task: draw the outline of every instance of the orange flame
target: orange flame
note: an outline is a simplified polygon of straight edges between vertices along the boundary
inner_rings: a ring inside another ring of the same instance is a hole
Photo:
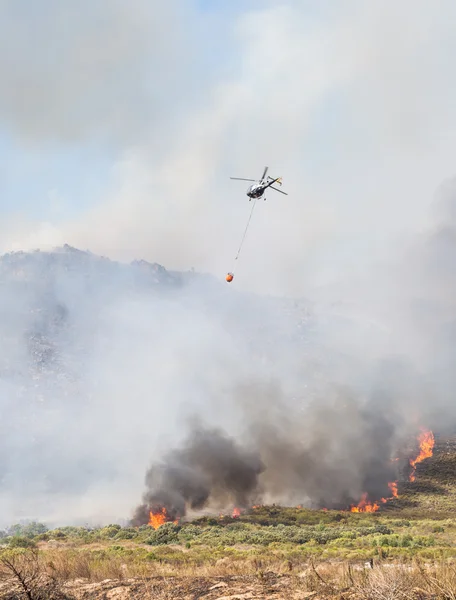
[[[416,465],[426,459],[432,457],[435,442],[433,433],[430,431],[423,430],[418,439],[420,450],[418,456],[414,459],[410,459],[410,464],[412,468],[412,472],[408,478],[412,483],[415,479]],[[357,506],[352,505],[349,511],[358,513],[363,512],[371,513],[379,510],[380,506],[378,502],[369,502],[365,492]],[[391,491],[391,497],[387,498],[381,498],[380,502],[384,504],[390,500],[398,497],[398,489],[397,482],[389,482],[388,485]],[[397,461],[398,459],[394,457],[393,461]]]
[[[149,514],[150,516],[148,525],[152,527],[156,530],[162,525],[167,522],[170,522],[171,520],[168,515],[167,511],[165,507],[162,507],[159,511],[155,512],[150,511]],[[178,523],[178,519],[172,522],[177,525]]]
[[[360,502],[357,506],[352,505],[350,509],[351,512],[362,513],[371,513],[379,511],[380,505],[376,502],[369,502],[367,499],[367,493],[364,493]],[[388,485],[391,491],[391,496],[387,498],[381,498],[381,503],[385,504],[390,500],[398,497],[398,489],[397,482],[389,482]]]
[[[351,512],[359,513],[360,512],[365,512],[369,513],[378,511],[379,506],[376,502],[372,503],[367,500],[367,493],[363,493],[361,500],[357,506],[352,505],[350,509]]]
[[[232,512],[231,514],[231,518],[238,518],[244,511],[239,508],[235,507]],[[228,515],[221,513],[219,516],[220,519],[226,518]]]
[[[388,485],[391,491],[393,499],[398,497],[398,489],[397,482],[389,482]]]
[[[416,469],[416,465],[426,459],[432,457],[435,440],[432,431],[423,430],[418,439],[419,443],[420,451],[418,455],[415,459],[410,459],[410,464],[412,468],[412,471],[409,477],[409,482],[414,482],[416,478],[415,475]]]

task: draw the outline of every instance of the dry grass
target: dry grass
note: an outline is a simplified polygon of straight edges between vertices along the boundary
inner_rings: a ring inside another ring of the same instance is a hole
[[[261,572],[270,571],[277,573],[284,573],[290,571],[291,562],[269,555],[262,559],[253,556],[246,559],[234,558],[228,556],[209,562],[197,563],[180,561],[172,562],[165,557],[152,560],[138,558],[136,555],[118,556],[99,555],[83,550],[53,550],[44,552],[46,568],[52,572],[62,581],[68,581],[74,579],[84,579],[91,582],[101,581],[107,579],[121,580],[135,578],[166,577],[190,577],[201,576],[210,578],[215,577],[224,577],[256,575]],[[180,548],[175,551],[181,553]]]
[[[251,598],[298,598],[361,600],[456,600],[456,565],[449,561],[423,563],[417,560],[406,563],[395,563],[378,560],[373,563],[343,563],[287,561],[266,562],[256,559],[241,562],[225,558],[212,565],[169,566],[165,563],[101,558],[87,552],[64,549],[42,552],[28,550],[0,555],[0,598],[39,600],[54,598],[78,599],[119,598],[154,598],[163,600],[205,596],[205,600],[215,600],[225,596],[246,595]]]
[[[366,566],[345,564],[341,565],[334,565],[322,564],[317,567],[310,565],[302,575],[304,588],[309,592],[316,592],[321,598],[340,597],[348,597],[364,600],[456,600],[456,567],[452,564],[445,562],[424,565],[415,561],[411,564],[380,563],[371,568]]]
[[[401,482],[400,498],[373,514],[353,514],[346,511],[312,511],[299,508],[271,506],[260,507],[244,514],[235,521],[228,518],[201,518],[179,527],[165,526],[157,533],[145,528],[133,529],[112,525],[92,531],[75,528],[41,532],[36,523],[18,530],[3,538],[0,553],[0,600],[64,598],[82,600],[139,598],[160,600],[200,598],[216,600],[229,596],[256,599],[270,598],[296,600],[303,598],[345,600],[456,600],[456,520],[454,516],[456,489],[451,474],[456,464],[456,442],[451,446],[439,440],[434,458],[419,464],[416,483]],[[14,566],[1,558],[14,557]],[[374,557],[373,569],[367,561]],[[13,566],[20,567],[15,574]]]

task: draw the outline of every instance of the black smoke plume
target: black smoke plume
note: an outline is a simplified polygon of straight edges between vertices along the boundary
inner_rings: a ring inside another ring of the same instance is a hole
[[[283,419],[258,422],[252,429],[252,434],[266,467],[261,477],[265,500],[289,504],[300,504],[313,508],[345,509],[353,504],[357,504],[365,492],[371,501],[392,495],[387,483],[397,480],[397,464],[393,461],[398,443],[398,417],[386,398],[368,398],[364,401],[344,390],[338,390],[334,397],[316,401],[301,418],[295,413],[284,413]]]
[[[310,507],[344,509],[358,503],[364,493],[370,501],[391,497],[389,484],[398,478],[398,465],[394,458],[402,441],[399,437],[401,418],[394,406],[394,398],[378,385],[376,393],[361,399],[344,389],[337,389],[332,396],[316,400],[301,414],[291,408],[277,386],[259,385],[236,389],[237,401],[244,406],[247,426],[243,435],[252,451],[217,430],[206,429],[199,425],[193,429],[183,447],[166,455],[163,462],[152,465],[146,476],[147,491],[133,518],[134,525],[146,524],[149,519],[149,511],[156,512],[165,506],[170,520],[185,516],[188,509],[197,510],[207,507],[249,507],[256,503],[279,502],[285,504],[303,504]],[[394,371],[392,365],[386,365],[382,373],[383,380],[390,385],[385,370]]]
[[[132,522],[135,526],[149,523],[149,511],[156,512],[164,507],[170,520],[185,516],[189,508],[195,510],[204,508],[209,501],[222,506],[233,504],[239,507],[247,507],[258,485],[258,478],[264,467],[258,455],[241,447],[217,429],[206,429],[198,425],[191,432],[183,447],[166,455],[161,463],[152,465],[146,475],[147,491],[143,498],[143,504],[136,509]]]

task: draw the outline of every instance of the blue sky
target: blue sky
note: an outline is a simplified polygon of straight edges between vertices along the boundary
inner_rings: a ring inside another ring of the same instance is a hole
[[[30,138],[4,119],[0,126],[0,155],[3,166],[0,182],[0,209],[3,215],[23,213],[32,219],[58,221],[63,218],[71,218],[84,211],[99,200],[102,192],[109,184],[113,164],[121,157],[123,148],[109,143],[101,136],[85,137],[81,140],[64,140],[60,143],[51,137]],[[197,0],[195,20],[198,21],[198,10],[202,24],[209,16],[209,25],[213,30],[199,52],[200,65],[195,70],[195,85],[193,91],[187,86],[184,91],[187,102],[191,94],[198,96],[198,86],[203,85],[203,93],[209,88],[210,82],[219,78],[221,73],[226,73],[229,78],[235,78],[241,66],[242,59],[231,36],[231,30],[237,19],[244,11],[257,9],[262,3],[239,1],[228,3],[217,0]],[[327,166],[327,161],[335,158],[331,147],[321,142],[327,129],[338,119],[340,98],[332,96],[319,109],[303,150],[305,160],[316,174]],[[20,19],[26,27],[29,21],[40,16],[35,7],[25,1],[23,5],[23,12],[15,13],[15,20]],[[313,2],[307,2],[305,9],[309,17],[323,10],[321,2],[317,10]],[[151,72],[148,76],[142,73],[149,81],[149,85],[160,79],[161,73]],[[29,64],[32,71],[35,67],[35,62],[39,60],[40,48],[35,46],[34,50],[38,53]],[[56,197],[60,199],[58,212],[55,203]],[[69,105],[68,121],[72,119],[71,109]],[[43,27],[49,24],[43,16]],[[48,10],[49,14],[53,7],[51,0]],[[273,2],[269,5],[287,4]],[[33,9],[27,14],[27,8]]]
[[[101,132],[91,132],[80,139],[59,139],[55,132],[37,137],[9,122],[7,113],[0,121],[0,157],[2,166],[0,181],[0,212],[5,216],[17,213],[26,214],[30,219],[59,221],[82,213],[96,203],[109,185],[113,167],[128,147],[111,140],[109,129]],[[245,7],[247,3],[233,2],[229,4],[212,0],[198,0],[196,14],[192,15],[197,20],[200,12],[201,24],[209,15],[215,27],[206,49],[199,53],[200,65],[194,71],[195,78],[193,90],[186,81],[181,100],[174,98],[174,104],[190,103],[192,97],[198,98],[199,87],[206,77],[212,80],[215,68],[223,72],[225,59],[235,67],[236,60],[230,59],[224,41],[229,30],[228,20],[232,20],[241,5]],[[10,3],[11,12],[6,11],[11,21],[26,29],[37,19],[37,28],[43,27],[43,38],[37,35],[38,40],[46,38],[52,13],[56,6],[52,0],[45,2],[38,14],[32,2],[24,0],[20,12]],[[133,58],[132,66],[140,69],[137,74],[144,81],[139,85],[152,88],[167,74],[151,68],[149,73],[137,56]],[[22,65],[30,58],[30,75],[33,79],[33,71],[42,61],[59,63],[59,56],[46,56],[46,47],[30,44],[34,54],[22,58]],[[118,92],[128,95],[130,84],[135,85],[134,76],[132,82],[120,81]],[[139,136],[128,141],[132,147],[145,141]],[[69,105],[66,119],[70,122],[73,118],[71,111],[76,107]],[[43,106],[36,104],[37,119]],[[55,198],[60,198],[59,211],[55,205]],[[129,108],[135,112],[135,99]],[[224,22],[226,31],[217,29]],[[56,41],[55,47],[59,50],[62,43]],[[171,22],[170,37],[175,30]],[[86,10],[81,2],[81,15]],[[33,112],[33,97],[30,101]],[[115,106],[116,97],[111,99]],[[86,19],[90,18],[89,10]]]
[[[0,210],[3,215],[18,213],[26,213],[31,219],[54,220],[59,221],[62,217],[70,218],[87,209],[98,197],[109,179],[110,169],[115,156],[109,147],[95,144],[28,144],[3,131],[0,137],[0,158],[2,165],[0,183]],[[55,205],[58,198],[60,206]]]
[[[68,143],[26,140],[2,128],[0,132],[0,160],[2,165],[0,181],[0,210],[3,215],[25,212],[32,219],[58,221],[63,218],[71,218],[83,212],[99,199],[101,194],[110,181],[112,166],[121,154],[117,149],[99,140]],[[302,150],[309,174],[319,178],[331,162],[337,161],[337,154],[333,146],[323,143],[326,132],[331,130],[338,121],[343,108],[340,97],[336,95],[327,98],[326,102],[318,109]],[[58,212],[54,201],[59,198]]]

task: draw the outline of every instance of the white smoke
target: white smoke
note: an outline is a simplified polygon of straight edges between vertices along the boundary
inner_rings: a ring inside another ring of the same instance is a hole
[[[320,3],[312,12],[303,2],[253,2],[212,14],[185,2],[81,2],[76,7],[48,0],[37,10],[33,1],[5,2],[0,10],[1,78],[0,122],[27,159],[43,149],[56,153],[95,147],[114,158],[104,187],[90,206],[58,216],[6,214],[1,227],[1,250],[45,248],[66,243],[124,261],[140,257],[170,268],[210,272],[221,279],[234,268],[235,282],[219,291],[196,284],[177,298],[151,298],[147,292],[130,294],[123,267],[116,267],[110,283],[84,282],[91,263],[77,268],[76,280],[61,271],[50,286],[56,300],[69,309],[71,328],[61,340],[68,353],[64,371],[76,375],[76,388],[52,374],[38,394],[22,390],[28,378],[28,347],[22,329],[34,321],[27,308],[37,301],[44,309],[51,300],[42,297],[41,271],[34,271],[33,284],[4,288],[1,326],[10,336],[1,358],[9,365],[1,396],[9,430],[3,439],[5,460],[2,502],[4,519],[26,515],[70,520],[123,516],[141,497],[144,473],[153,459],[182,440],[185,417],[196,412],[237,436],[245,424],[258,426],[257,419],[284,406],[291,415],[303,414],[311,399],[334,395],[334,385],[346,386],[363,407],[379,386],[379,366],[385,358],[405,366],[388,384],[388,393],[398,404],[395,426],[412,410],[418,424],[430,396],[442,409],[441,423],[454,417],[449,398],[451,345],[443,333],[453,314],[449,271],[435,270],[452,255],[426,247],[431,233],[428,209],[438,184],[453,174],[455,153],[454,76],[450,61],[455,45],[452,29],[456,8],[449,0],[434,5],[424,1]],[[267,164],[271,175],[283,175],[286,196],[270,193],[266,202],[259,202],[239,263],[233,261],[250,208],[242,183],[228,180],[230,176],[258,177]],[[296,318],[275,305],[235,296],[238,289],[288,296],[306,296],[317,304],[312,328],[295,329]],[[267,380],[281,391],[266,398],[255,390]],[[351,465],[351,494],[361,490],[360,470]],[[420,272],[421,254],[427,255],[428,267]],[[451,222],[452,210],[440,217],[441,224]],[[321,440],[327,440],[333,430],[321,428]],[[340,456],[346,436],[334,443]]]

